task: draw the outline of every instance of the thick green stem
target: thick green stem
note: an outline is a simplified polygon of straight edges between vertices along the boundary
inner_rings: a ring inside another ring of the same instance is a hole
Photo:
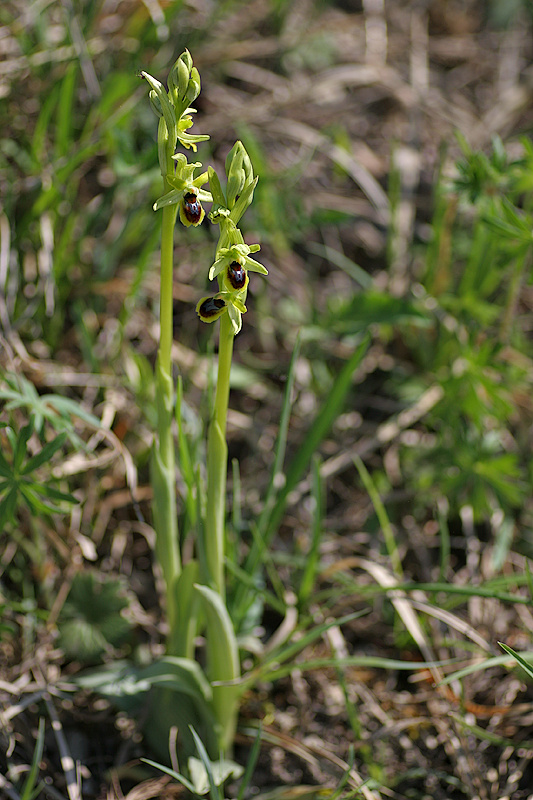
[[[229,396],[230,376],[234,336],[233,328],[227,312],[220,318],[220,330],[218,360],[218,370],[214,412],[209,428],[208,441],[208,462],[207,507],[204,548],[209,582],[221,597],[225,598],[224,571],[224,530],[227,463],[226,425]]]
[[[214,415],[222,434],[225,438],[230,385],[230,374],[233,350],[234,332],[229,316],[226,312],[220,319],[220,335],[218,357],[218,371]]]
[[[173,294],[173,235],[176,216],[176,206],[162,209],[160,310],[160,343],[156,367],[157,431],[152,460],[153,510],[154,527],[156,534],[156,551],[165,581],[167,611],[170,634],[167,650],[177,656],[173,644],[179,624],[179,610],[177,604],[176,584],[181,572],[181,562],[179,548],[176,500],[175,452],[172,428],[174,403],[174,388],[172,378],[171,352],[173,328]]]
[[[161,254],[160,297],[160,334],[159,357],[161,367],[167,374],[171,375],[171,350],[173,334],[173,249],[174,229],[177,212],[177,205],[164,207],[162,213]]]

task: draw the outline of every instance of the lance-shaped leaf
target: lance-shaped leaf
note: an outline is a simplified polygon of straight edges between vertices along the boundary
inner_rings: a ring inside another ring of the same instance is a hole
[[[206,616],[207,630],[206,638],[207,644],[208,676],[211,683],[213,695],[212,705],[214,714],[221,727],[221,736],[220,745],[223,752],[229,749],[233,741],[236,725],[237,701],[242,688],[236,684],[240,677],[240,668],[237,641],[229,614],[220,596],[211,588],[197,584],[195,587],[203,602],[203,608]]]

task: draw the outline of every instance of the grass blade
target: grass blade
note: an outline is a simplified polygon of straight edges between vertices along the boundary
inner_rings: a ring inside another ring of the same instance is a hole
[[[39,773],[39,767],[42,757],[44,745],[45,730],[44,719],[40,717],[36,743],[33,754],[30,770],[23,787],[21,795],[21,800],[32,800],[36,797],[39,790],[36,784]]]

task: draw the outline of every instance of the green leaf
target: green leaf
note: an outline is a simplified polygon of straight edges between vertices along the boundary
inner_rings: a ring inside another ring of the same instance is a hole
[[[499,642],[499,646],[507,653],[513,657],[524,670],[529,677],[533,679],[533,667],[529,662],[525,660],[523,656],[515,651],[507,645],[503,643]],[[533,653],[526,654],[531,658],[533,658]]]
[[[227,759],[223,759],[210,763],[213,786],[220,787],[230,778],[237,779],[243,774],[243,767],[235,762]],[[188,767],[195,793],[199,795],[207,794],[211,787],[210,784],[208,771],[201,760],[194,757],[190,757],[188,763]]]
[[[141,761],[159,770],[172,777],[180,783],[194,796],[195,792],[195,787],[185,776],[166,766],[146,758],[140,758]]]
[[[32,800],[37,797],[40,792],[39,787],[36,785],[44,747],[45,733],[45,723],[43,718],[39,718],[39,723],[36,743],[33,754],[31,766],[20,795],[20,800]]]
[[[21,475],[26,475],[51,460],[52,456],[62,447],[67,437],[67,433],[61,433],[56,438],[45,445],[40,452],[35,455],[28,460],[21,471]]]
[[[19,491],[27,503],[34,513],[39,512],[46,514],[64,512],[65,509],[59,504],[51,502],[47,502],[42,496],[47,487],[41,486],[32,482],[23,482],[19,484]]]
[[[342,409],[346,396],[351,384],[353,374],[361,362],[368,348],[370,342],[370,338],[367,334],[345,364],[336,378],[329,394],[311,425],[303,443],[293,459],[287,471],[285,485],[281,491],[277,502],[261,534],[268,543],[283,514],[288,496],[292,492],[303,475],[312,457],[327,434]]]
[[[160,757],[167,757],[170,731],[174,727],[178,727],[180,750],[187,758],[197,752],[189,726],[194,725],[211,756],[215,756],[219,753],[220,726],[217,722],[212,708],[213,691],[200,667],[196,662],[189,659],[166,656],[143,670],[142,677],[149,680],[153,686],[150,696],[150,714],[145,730],[145,736]]]
[[[402,322],[427,325],[429,321],[427,313],[419,308],[412,301],[370,289],[355,295],[350,301],[336,311],[335,316],[329,322],[332,328],[344,334],[353,333],[365,330],[372,324],[395,324]]]
[[[13,472],[11,467],[6,460],[0,451],[0,476],[8,479],[12,478]]]
[[[191,560],[183,567],[174,589],[177,598],[178,618],[173,630],[169,633],[167,650],[171,653],[189,658],[194,656],[194,641],[197,634],[198,618],[198,599],[193,585],[198,581],[199,569],[197,561]]]
[[[208,675],[213,688],[213,711],[221,727],[221,736],[220,747],[224,753],[232,746],[236,724],[237,700],[242,688],[234,683],[240,676],[240,668],[238,648],[233,625],[221,597],[213,589],[196,583],[195,588],[202,600],[207,624],[206,644],[207,648]]]
[[[231,777],[237,779],[242,775],[244,770],[239,764],[227,759],[211,760],[201,739],[197,734],[195,730],[191,725],[191,732],[200,758],[190,757],[188,761],[188,766],[195,792],[199,795],[210,793],[211,800],[223,800],[224,795],[220,788]]]
[[[0,500],[0,528],[2,528],[9,522],[14,522],[18,496],[18,492],[16,487],[13,487],[7,495]]]
[[[33,484],[44,497],[48,497],[61,503],[78,504],[78,499],[73,495],[59,490],[48,484]]]
[[[27,455],[27,443],[29,439],[34,431],[33,421],[32,420],[19,431],[13,453],[13,468],[16,473],[21,472],[21,466],[25,456]]]
[[[131,623],[121,613],[130,605],[123,581],[111,578],[102,578],[94,572],[79,572],[75,577],[58,622],[59,632],[59,645],[67,656],[89,663],[99,659],[105,652],[124,643],[131,629]]]
[[[58,412],[65,418],[69,415],[75,416],[85,422],[92,427],[98,430],[102,430],[102,424],[100,419],[80,406],[80,404],[74,400],[55,394],[42,395],[42,400],[48,406],[54,409]]]

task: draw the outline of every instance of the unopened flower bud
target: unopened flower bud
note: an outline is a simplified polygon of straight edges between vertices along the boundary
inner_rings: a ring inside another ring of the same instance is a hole
[[[227,198],[228,208],[233,208],[236,200],[241,193],[246,179],[245,171],[242,166],[243,162],[243,148],[241,143],[237,142],[228,155],[226,160],[227,188],[226,192]]]
[[[184,51],[177,60],[170,71],[168,79],[168,85],[170,97],[175,108],[182,105],[187,96],[191,74],[192,64],[192,59],[188,51]]]
[[[149,98],[152,109],[159,118],[163,116],[163,112],[162,110],[161,103],[155,91],[151,90],[149,93]]]
[[[189,104],[193,103],[199,95],[201,90],[201,82],[199,72],[194,66],[191,71],[186,92],[186,98]]]

